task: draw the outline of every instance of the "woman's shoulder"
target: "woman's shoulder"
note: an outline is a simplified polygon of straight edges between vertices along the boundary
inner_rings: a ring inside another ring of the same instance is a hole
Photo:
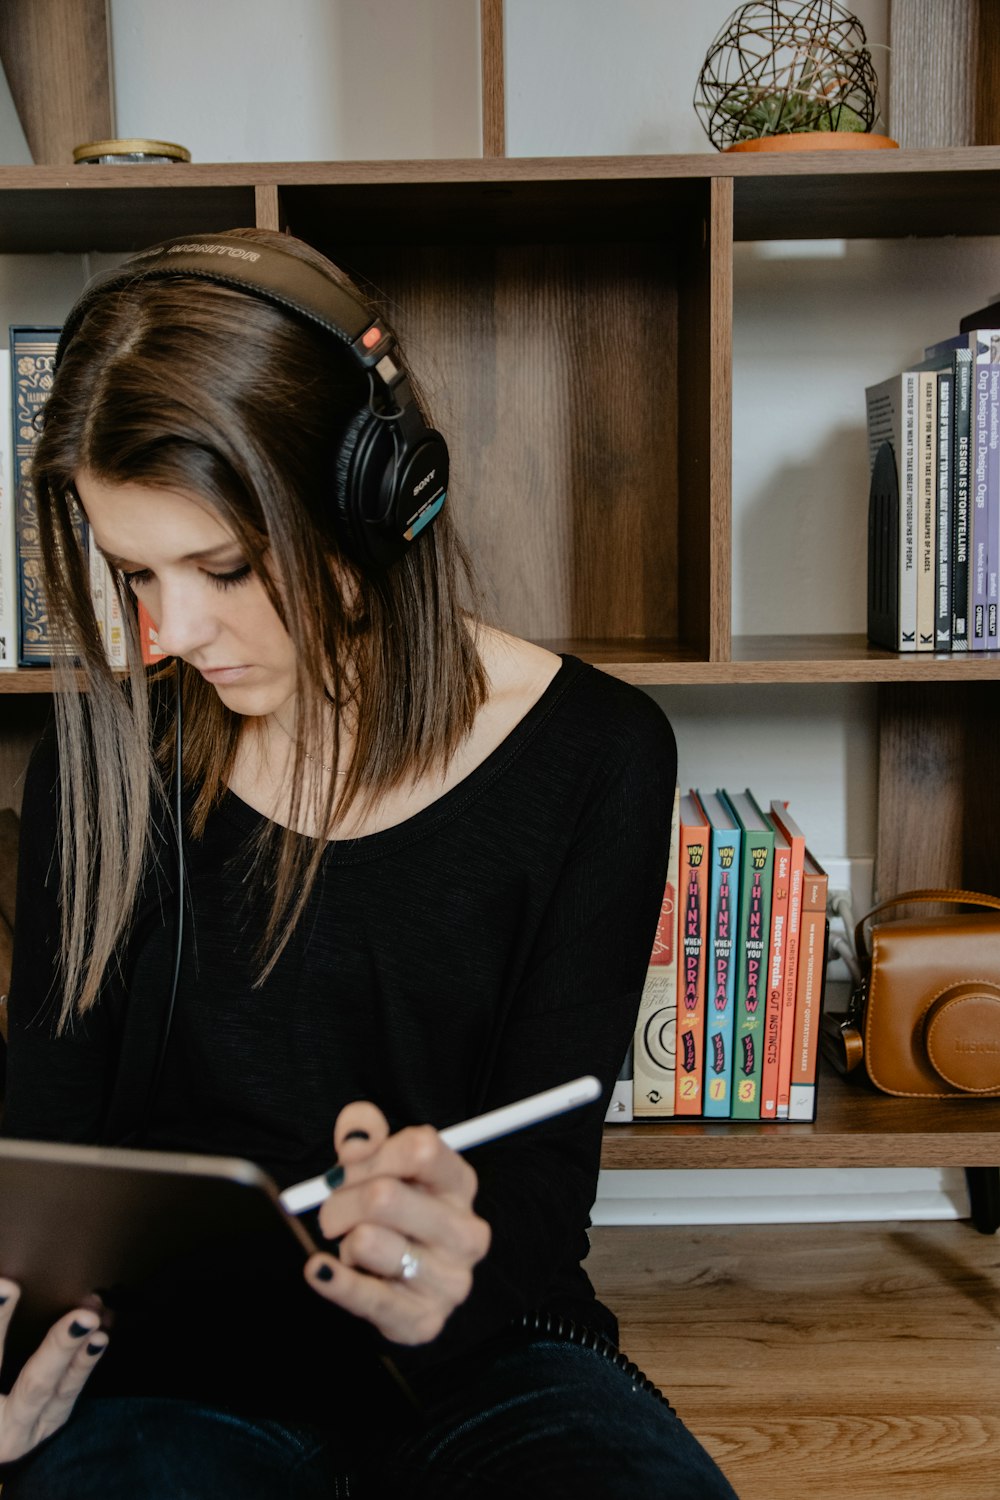
[[[555,737],[563,752],[575,759],[621,763],[641,760],[673,777],[676,769],[676,745],[668,717],[645,691],[569,654],[558,654],[515,637],[493,630],[480,648],[492,684],[498,683],[499,694],[520,707],[515,723],[530,714],[548,734]]]

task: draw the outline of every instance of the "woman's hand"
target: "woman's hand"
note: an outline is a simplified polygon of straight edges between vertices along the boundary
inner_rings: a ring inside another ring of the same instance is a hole
[[[308,1281],[321,1296],[371,1323],[389,1340],[409,1345],[425,1343],[437,1337],[450,1313],[470,1295],[473,1266],[485,1256],[490,1242],[490,1227],[471,1210],[478,1182],[474,1171],[430,1126],[408,1127],[390,1136],[385,1118],[373,1104],[353,1103],[340,1112],[334,1132],[335,1157],[344,1171],[343,1182],[333,1191],[319,1210],[319,1224],[326,1238],[337,1241],[336,1253],[312,1256],[305,1267]]]
[[[64,1316],[50,1330],[37,1350],[25,1363],[8,1395],[0,1398],[0,1462],[9,1462],[20,1458],[53,1433],[66,1421],[82,1388],[108,1342],[107,1336],[100,1328],[100,1315],[92,1309],[78,1308]],[[11,1318],[19,1297],[19,1289],[15,1283],[0,1278],[0,1359]]]

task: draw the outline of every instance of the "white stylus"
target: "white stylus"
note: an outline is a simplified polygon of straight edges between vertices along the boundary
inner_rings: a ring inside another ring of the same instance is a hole
[[[541,1092],[440,1131],[441,1140],[454,1151],[462,1151],[598,1099],[601,1091],[599,1080],[590,1074]],[[327,1173],[290,1186],[279,1194],[280,1202],[288,1213],[295,1215],[320,1205],[331,1193]]]

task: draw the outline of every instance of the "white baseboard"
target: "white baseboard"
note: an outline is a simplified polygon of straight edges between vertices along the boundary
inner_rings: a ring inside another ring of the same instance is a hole
[[[961,1168],[899,1169],[812,1169],[808,1170],[602,1171],[592,1215],[594,1225],[849,1222],[904,1220],[936,1220],[968,1218],[969,1206],[965,1178]]]

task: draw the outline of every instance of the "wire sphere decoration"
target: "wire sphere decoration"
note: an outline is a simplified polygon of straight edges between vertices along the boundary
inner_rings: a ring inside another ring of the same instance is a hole
[[[877,78],[862,22],[835,0],[754,0],[739,7],[726,22],[709,49],[697,83],[693,105],[713,145],[718,149],[763,136],[812,131],[871,132],[879,113]]]

